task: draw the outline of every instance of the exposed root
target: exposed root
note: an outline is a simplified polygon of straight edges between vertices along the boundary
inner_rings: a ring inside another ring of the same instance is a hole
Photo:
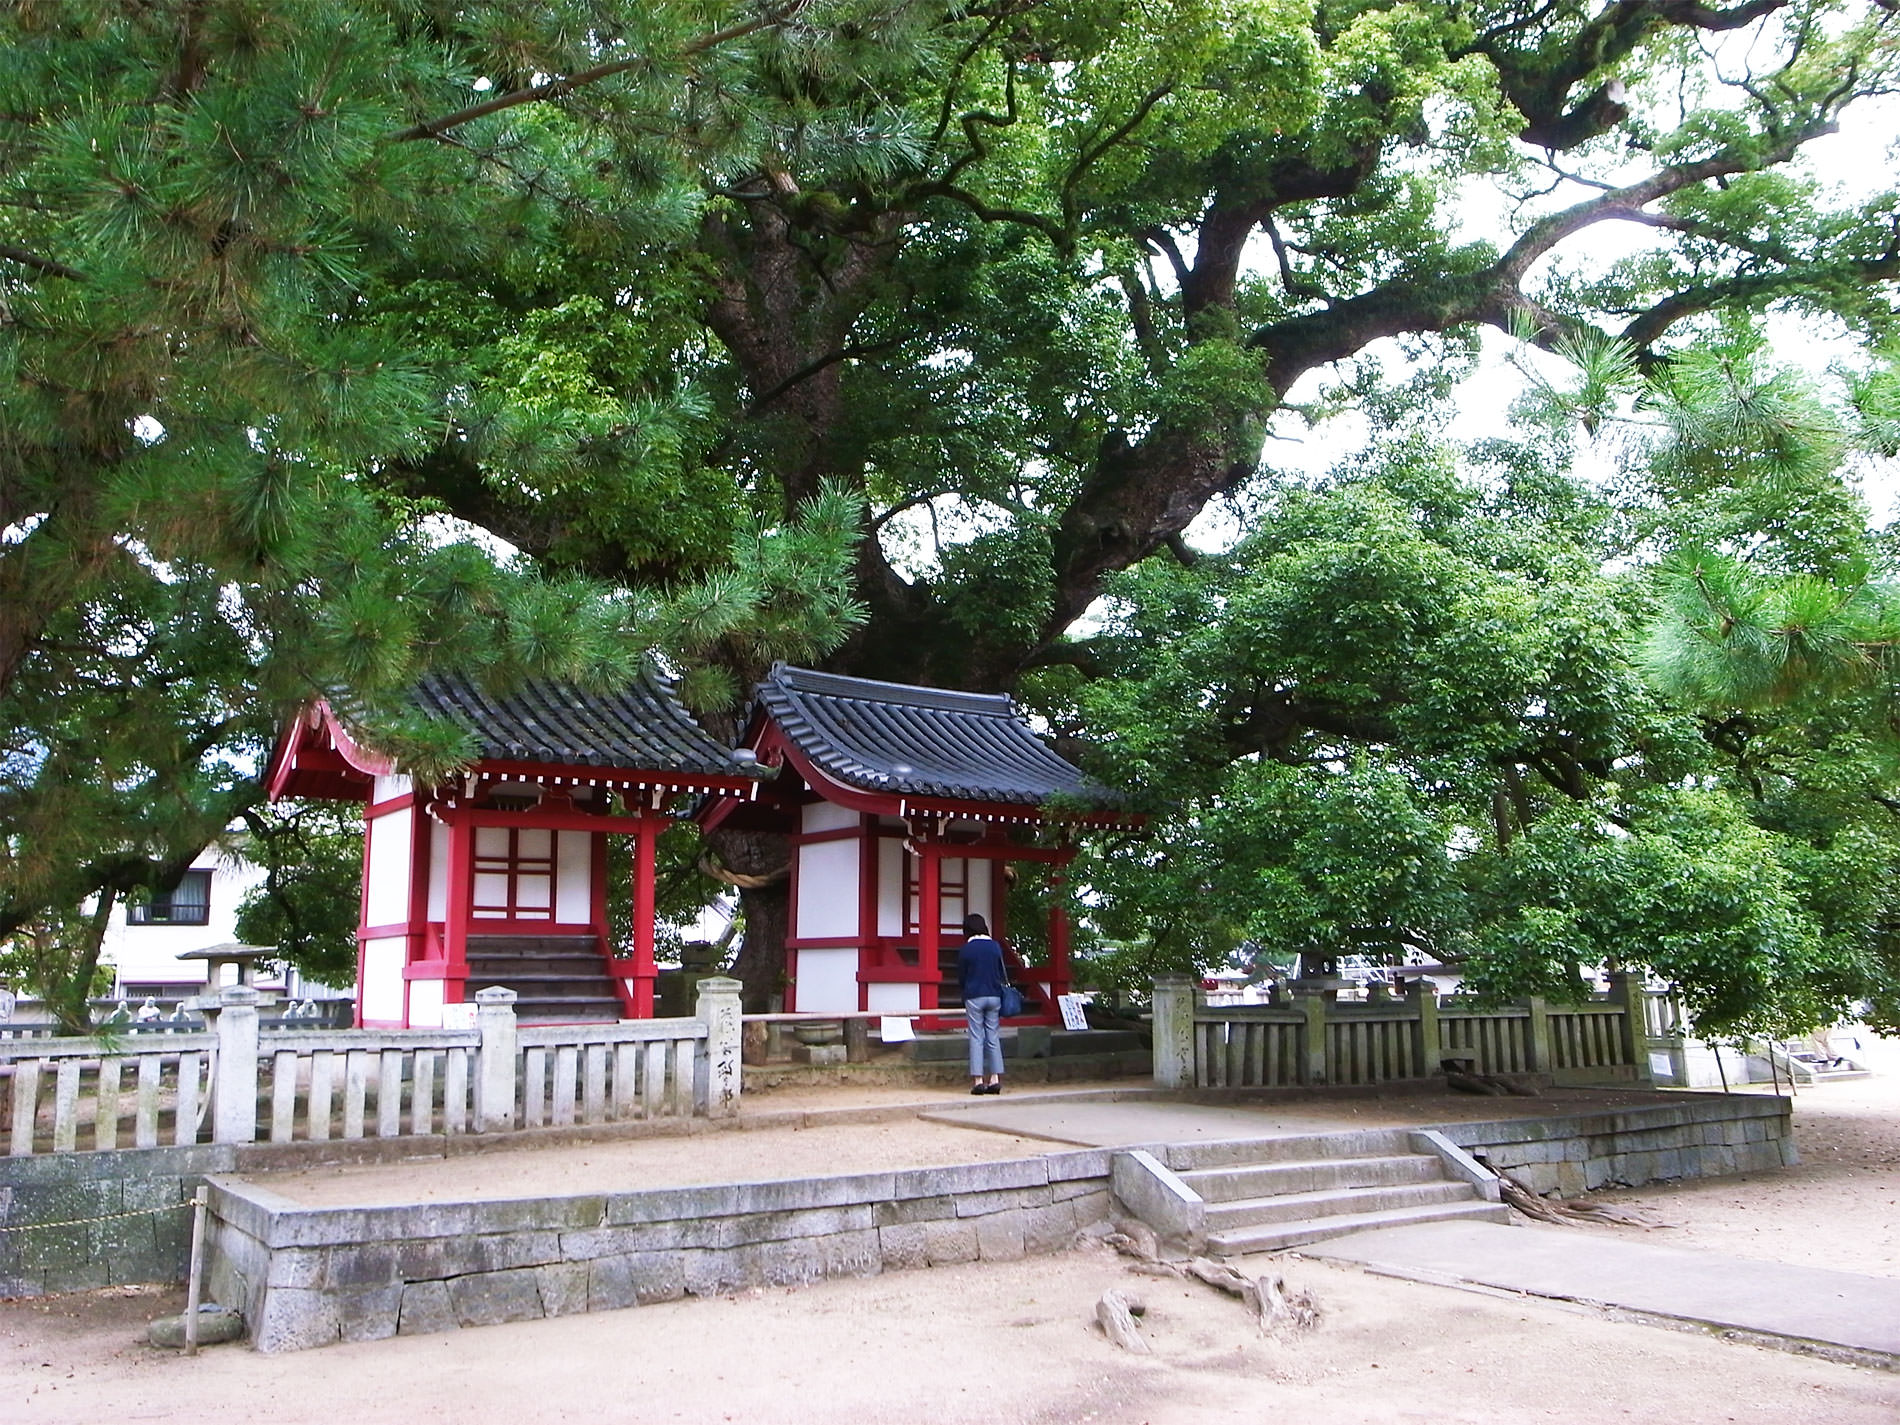
[[[1508,1174],[1498,1173],[1503,1201],[1521,1213],[1536,1220],[1559,1225],[1575,1225],[1580,1223],[1625,1225],[1650,1230],[1665,1228],[1668,1224],[1641,1210],[1632,1210],[1593,1200],[1569,1200],[1541,1197]]]
[[[1319,1323],[1323,1313],[1317,1299],[1309,1292],[1304,1290],[1289,1292],[1283,1278],[1276,1274],[1270,1274],[1257,1279],[1256,1290],[1259,1301],[1258,1312],[1262,1330],[1284,1335],[1314,1329]]]
[[[1447,1068],[1444,1076],[1447,1086],[1456,1091],[1480,1095],[1541,1097],[1540,1091],[1533,1085],[1494,1075]]]
[[[1160,1257],[1159,1241],[1153,1230],[1138,1220],[1125,1217],[1114,1222],[1114,1231],[1106,1235],[1102,1240],[1122,1254],[1147,1262],[1157,1262]]]
[[[1145,1313],[1144,1302],[1117,1288],[1104,1292],[1096,1304],[1095,1316],[1109,1340],[1120,1348],[1139,1354],[1150,1354],[1149,1344],[1141,1334],[1134,1318]]]
[[[1132,1259],[1129,1270],[1151,1277],[1196,1280],[1241,1301],[1263,1334],[1286,1335],[1313,1328],[1323,1315],[1316,1299],[1308,1291],[1289,1292],[1283,1278],[1276,1273],[1254,1279],[1228,1264],[1201,1256],[1177,1263],[1161,1260],[1154,1248],[1154,1234],[1139,1223],[1123,1222],[1102,1240]]]

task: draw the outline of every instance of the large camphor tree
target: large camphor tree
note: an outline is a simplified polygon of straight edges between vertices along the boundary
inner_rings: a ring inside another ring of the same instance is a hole
[[[505,539],[544,581],[582,578],[629,590],[719,586],[754,520],[776,526],[827,487],[863,501],[851,590],[865,617],[827,661],[844,672],[967,687],[1012,688],[1030,669],[1087,660],[1068,634],[1118,570],[1191,553],[1185,536],[1209,504],[1273,486],[1270,438],[1354,405],[1387,422],[1409,419],[1406,387],[1447,383],[1488,326],[1545,344],[1608,332],[1659,364],[1717,316],[1791,307],[1879,332],[1900,263],[1891,198],[1838,203],[1802,174],[1801,149],[1891,86],[1896,18],[1883,5],[1622,3],[1327,5],[1003,0],[964,7],[882,4],[245,5],[29,5],[9,13],[0,137],[11,162],[0,227],[10,354],[48,337],[63,364],[43,375],[9,355],[7,403],[39,481],[1,510],[12,647],[50,649],[32,622],[100,546],[171,562],[128,496],[78,519],[125,471],[167,463],[164,498],[201,540],[243,518],[329,543],[331,520],[281,517],[287,492],[331,491],[398,523],[440,513]],[[767,622],[765,637],[698,626],[703,706],[733,699],[765,657],[799,650]],[[769,986],[776,955],[772,889],[756,889],[742,975]],[[716,849],[729,870],[755,883],[782,865],[783,848],[731,837]],[[1639,226],[1651,242],[1623,263],[1586,261],[1612,226]],[[355,568],[345,550],[322,617],[348,610]],[[275,687],[278,699],[339,674],[313,663]],[[362,647],[450,647],[447,637],[365,638]],[[239,539],[211,576],[223,580],[258,552]],[[1397,350],[1424,375],[1388,378],[1377,360]],[[380,688],[413,671],[391,654],[375,667]],[[259,619],[253,645],[278,646],[275,613]],[[396,565],[435,557],[428,540],[410,540]],[[847,629],[822,617],[808,650]]]

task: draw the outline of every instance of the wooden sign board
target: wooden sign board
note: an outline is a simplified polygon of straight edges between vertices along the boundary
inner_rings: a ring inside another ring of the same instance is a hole
[[[1066,1030],[1085,1030],[1089,1028],[1084,1007],[1088,997],[1080,994],[1067,994],[1057,996],[1057,1002],[1062,1016],[1063,1026]]]

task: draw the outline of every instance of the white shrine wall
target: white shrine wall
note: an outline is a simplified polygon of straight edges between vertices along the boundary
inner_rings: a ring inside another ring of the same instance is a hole
[[[797,911],[792,933],[797,940],[859,936],[860,842],[854,837],[803,844],[798,847]],[[821,801],[802,807],[801,831],[807,834],[855,829],[859,824],[859,813]],[[852,990],[855,1010],[855,977]]]
[[[922,1007],[920,986],[914,983],[898,983],[874,982],[866,986],[866,1010],[888,1014],[906,1014],[919,1012]]]
[[[591,924],[593,911],[592,880],[594,864],[591,835],[583,831],[565,830],[557,834],[555,886],[555,920],[564,924]]]
[[[441,924],[447,921],[450,829],[447,825],[430,818],[425,821],[430,839],[426,919]]]
[[[897,938],[905,934],[906,886],[905,854],[901,841],[894,837],[880,836],[877,849],[878,863],[877,934],[882,937]],[[884,818],[883,825],[895,827],[899,825],[894,818]]]
[[[405,1016],[403,971],[406,958],[406,938],[401,936],[371,938],[362,942],[359,1005],[359,1013],[364,1025],[403,1025]]]
[[[859,950],[854,946],[835,948],[801,948],[796,953],[794,1005],[799,1012],[855,1012],[859,1006],[858,980]]]
[[[413,835],[417,809],[411,804],[385,813],[369,815],[366,820],[367,853],[363,902],[363,924],[366,928],[407,925],[411,919],[411,878]]]
[[[442,980],[416,980],[409,983],[408,1028],[443,1028],[443,1010],[445,998],[445,986]]]

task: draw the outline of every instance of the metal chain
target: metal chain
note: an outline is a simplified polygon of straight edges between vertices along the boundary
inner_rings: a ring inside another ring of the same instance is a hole
[[[188,1200],[180,1203],[157,1207],[131,1210],[84,1219],[16,1225],[0,1225],[0,1235],[53,1229],[98,1223],[143,1216],[148,1216],[193,1209],[193,1201]]]

